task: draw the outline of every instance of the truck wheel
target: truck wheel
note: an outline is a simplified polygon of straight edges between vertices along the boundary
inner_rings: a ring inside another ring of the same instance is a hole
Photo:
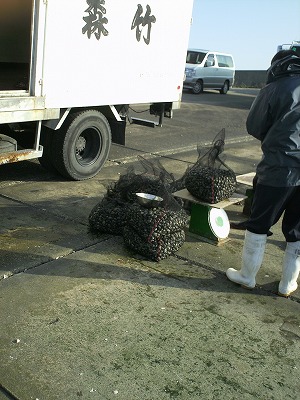
[[[53,163],[53,156],[54,152],[52,150],[53,143],[54,131],[47,127],[43,126],[42,127],[41,132],[40,143],[43,147],[43,152],[42,157],[38,158],[39,162],[43,168],[50,172],[57,173],[57,171]]]
[[[228,92],[229,88],[229,82],[227,81],[225,81],[223,86],[221,90],[220,91],[221,94],[226,94]]]
[[[200,79],[199,81],[197,81],[194,85],[192,89],[192,92],[195,94],[201,94],[199,93],[203,92],[203,83]]]
[[[64,176],[69,179],[78,180],[82,180],[90,178],[96,175],[100,170],[107,158],[110,150],[111,142],[111,132],[109,123],[103,114],[96,110],[86,110],[69,115],[61,128],[54,133],[52,148],[53,156],[53,163],[56,169]]]

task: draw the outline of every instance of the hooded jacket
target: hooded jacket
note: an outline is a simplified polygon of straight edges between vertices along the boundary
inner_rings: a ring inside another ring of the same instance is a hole
[[[272,64],[268,71],[267,85],[261,90],[251,107],[246,123],[248,133],[261,141],[261,147],[263,154],[262,158],[257,167],[256,172],[259,184],[278,187],[296,186],[300,186],[300,58],[294,55],[291,55]]]

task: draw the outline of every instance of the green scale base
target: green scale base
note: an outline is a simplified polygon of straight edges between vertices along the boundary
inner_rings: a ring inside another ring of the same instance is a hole
[[[190,202],[191,204],[191,214],[189,227],[189,231],[193,236],[213,244],[221,244],[228,240],[228,236],[230,229],[230,224],[224,208],[230,205],[243,201],[247,196],[235,193],[229,198],[215,204],[206,203],[201,201],[193,196],[185,189],[184,189],[174,193],[174,196]]]
[[[227,215],[225,211],[221,209],[217,209],[212,206],[208,206],[194,203],[191,206],[191,215],[189,227],[190,232],[214,242],[222,242],[227,238],[229,233],[230,227]]]

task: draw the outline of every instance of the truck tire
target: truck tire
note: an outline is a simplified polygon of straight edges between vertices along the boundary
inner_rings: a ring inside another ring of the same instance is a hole
[[[97,174],[107,159],[110,150],[111,142],[111,131],[110,126],[105,116],[97,110],[86,110],[70,114],[60,129],[54,132],[52,147],[53,157],[53,164],[58,172],[68,179],[77,180],[82,180],[91,178]]]
[[[19,148],[28,149],[34,148],[33,147],[35,139],[35,128],[36,124],[35,122],[33,123],[24,123],[20,124],[16,123],[12,124],[5,124],[1,125],[0,132],[15,139],[17,141],[18,145]]]
[[[52,150],[53,143],[54,131],[44,126],[42,126],[41,132],[40,143],[43,147],[43,152],[42,157],[38,158],[39,162],[43,168],[50,172],[56,173],[58,172],[54,165],[53,161],[53,157],[54,153]]]
[[[17,149],[17,141],[9,136],[2,134],[0,134],[0,153],[15,152]]]
[[[195,94],[199,94],[203,92],[203,82],[200,80],[198,81],[194,84],[192,88],[192,92]]]

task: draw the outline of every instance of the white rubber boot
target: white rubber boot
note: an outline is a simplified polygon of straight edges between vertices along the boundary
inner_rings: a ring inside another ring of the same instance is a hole
[[[283,263],[282,276],[279,286],[278,294],[282,296],[287,297],[293,292],[297,289],[298,285],[297,284],[297,280],[299,275],[300,269],[300,241],[295,242],[287,242]]]
[[[256,283],[255,278],[258,271],[262,263],[267,239],[267,234],[256,234],[246,230],[243,250],[242,257],[242,266],[240,271],[230,268],[225,272],[229,280],[239,284],[248,289],[254,288]]]

